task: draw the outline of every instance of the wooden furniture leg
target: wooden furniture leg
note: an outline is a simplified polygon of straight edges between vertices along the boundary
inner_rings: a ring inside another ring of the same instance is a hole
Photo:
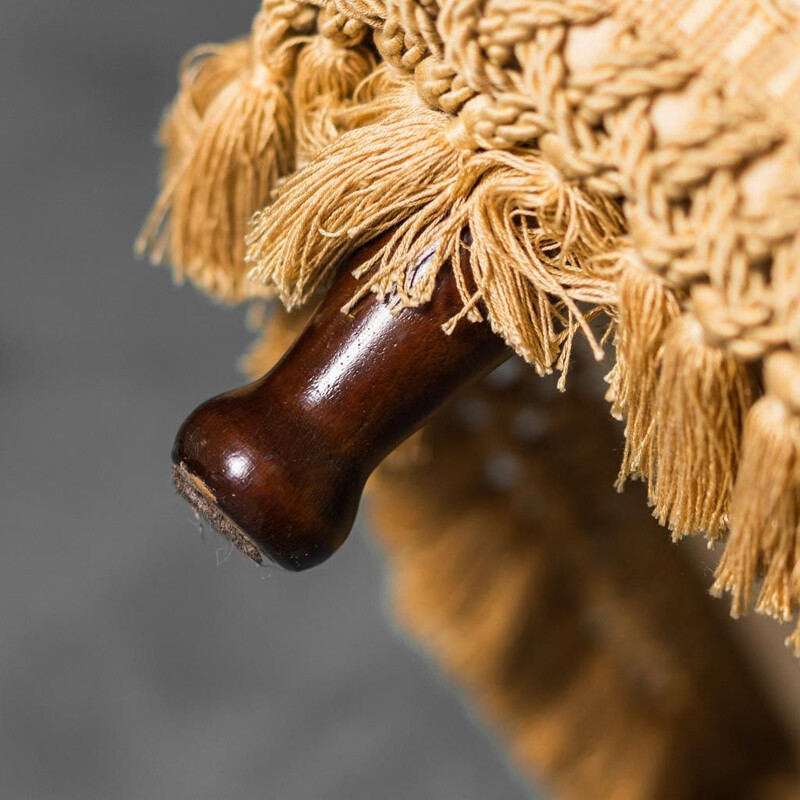
[[[343,544],[353,523],[363,488],[370,473],[397,445],[417,430],[457,389],[496,366],[511,353],[486,323],[460,322],[448,336],[441,327],[464,306],[450,264],[440,271],[433,299],[423,307],[390,310],[386,303],[370,292],[346,315],[341,310],[360,286],[351,273],[374,252],[374,245],[362,249],[349,263],[295,343],[271,372],[255,382],[202,403],[182,424],[173,448],[173,479],[179,491],[221,532],[258,564],[265,557],[289,570],[303,570],[323,562]],[[421,276],[432,258],[421,259],[416,274]],[[462,260],[470,258],[465,247]]]

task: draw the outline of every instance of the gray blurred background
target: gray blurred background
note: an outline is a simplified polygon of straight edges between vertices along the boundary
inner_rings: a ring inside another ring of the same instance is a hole
[[[0,488],[3,530],[0,580],[0,798],[115,798],[322,800],[398,799],[513,800],[531,795],[505,765],[499,749],[429,662],[395,631],[383,611],[381,558],[359,531],[334,561],[304,576],[260,572],[209,532],[202,536],[187,506],[173,496],[168,477],[171,440],[181,419],[198,402],[241,381],[233,362],[250,342],[239,312],[213,307],[193,289],[173,287],[168,272],[134,261],[131,245],[155,191],[157,154],[151,140],[162,108],[173,94],[178,59],[194,43],[228,38],[247,31],[257,0],[161,0],[154,2],[4,0],[0,14],[0,124],[2,289],[0,301]]]

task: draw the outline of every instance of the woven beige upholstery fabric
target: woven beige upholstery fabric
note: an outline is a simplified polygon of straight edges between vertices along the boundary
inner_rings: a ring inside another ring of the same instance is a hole
[[[610,0],[609,6],[615,13],[633,20],[642,31],[672,48],[684,59],[723,84],[729,92],[738,93],[759,108],[763,115],[785,129],[796,141],[800,133],[800,65],[797,54],[800,43],[800,5],[793,0],[626,0]]]

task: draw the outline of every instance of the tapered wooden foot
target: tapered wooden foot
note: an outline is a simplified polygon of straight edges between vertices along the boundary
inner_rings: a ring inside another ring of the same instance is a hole
[[[440,272],[432,301],[424,306],[392,311],[371,292],[347,315],[340,311],[360,285],[350,273],[373,253],[375,246],[362,249],[346,267],[298,339],[274,369],[256,382],[211,399],[197,408],[181,426],[172,451],[175,487],[222,533],[258,564],[264,557],[290,570],[303,570],[322,563],[342,545],[352,526],[366,479],[381,460],[423,424],[457,389],[493,368],[511,354],[486,323],[460,322],[449,336],[441,328],[463,306],[449,264]],[[423,274],[430,257],[420,262],[416,274]]]

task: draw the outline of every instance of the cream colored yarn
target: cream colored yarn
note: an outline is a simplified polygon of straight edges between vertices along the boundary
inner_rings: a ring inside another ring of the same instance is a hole
[[[267,1],[258,15],[247,59],[239,44],[213,50],[206,67],[189,65],[163,136],[168,152],[164,189],[141,240],[158,258],[167,253],[178,271],[225,299],[275,292],[291,307],[305,301],[353,250],[392,227],[395,233],[363,270],[370,289],[407,305],[427,302],[435,283],[406,280],[417,257],[437,242],[443,269],[466,227],[472,233],[471,276],[458,275],[464,306],[451,325],[483,318],[541,374],[567,369],[574,335],[581,331],[601,358],[604,333],[593,320],[602,314],[615,338],[618,359],[609,376],[612,411],[626,420],[627,441],[620,478],[644,477],[656,516],[678,536],[697,532],[728,541],[714,589],[732,591],[737,614],[753,598],[759,610],[788,620],[800,603],[798,515],[800,440],[796,437],[800,334],[800,56],[800,24],[793,0],[339,0],[309,4]],[[763,397],[762,364],[771,364]]]

